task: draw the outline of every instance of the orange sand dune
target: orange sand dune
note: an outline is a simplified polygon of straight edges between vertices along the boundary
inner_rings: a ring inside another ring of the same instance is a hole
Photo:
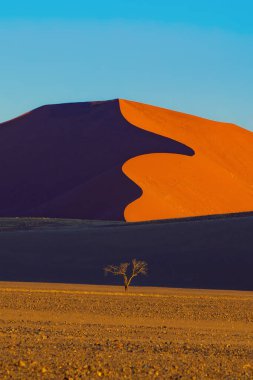
[[[187,145],[196,152],[192,157],[174,154],[151,154],[139,156],[128,160],[123,166],[123,170],[126,175],[142,188],[143,192],[141,197],[127,206],[124,214],[126,221],[134,221],[215,214],[246,211],[253,211],[253,133],[237,126],[232,124],[217,122],[173,111],[130,101],[120,100],[120,108],[125,120],[138,127],[170,138]]]

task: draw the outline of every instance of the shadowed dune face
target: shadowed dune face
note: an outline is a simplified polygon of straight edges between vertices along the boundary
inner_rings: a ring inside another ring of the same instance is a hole
[[[148,263],[150,270],[148,276],[137,276],[133,285],[167,286],[179,287],[253,290],[253,278],[252,274],[253,262],[252,248],[253,244],[252,228],[253,224],[253,212],[248,213],[176,219],[159,221],[131,223],[104,221],[68,220],[66,219],[0,218],[0,281],[26,281],[106,284],[104,283],[118,284],[121,279],[117,277],[104,277],[101,269],[111,263],[129,262],[134,257],[140,258]]]
[[[127,121],[121,114],[118,100],[105,102],[79,103],[43,106],[20,117],[0,125],[0,173],[1,177],[0,196],[0,216],[36,216],[74,218],[116,220],[123,220],[126,206],[140,196],[142,192],[135,182],[126,177],[122,170],[122,166],[131,159],[138,156],[155,153],[174,153],[185,156],[190,156],[195,153],[191,148],[173,139],[136,127]],[[145,165],[148,177],[150,171]]]
[[[162,154],[154,154],[132,158],[124,164],[123,169],[124,173],[143,189],[143,195],[125,208],[125,218],[129,221],[134,221],[215,214],[245,211],[253,210],[253,134],[248,131],[234,125],[216,122],[177,112],[129,101],[120,100],[120,109],[125,119],[142,129],[165,136],[190,146],[196,154],[192,157]]]

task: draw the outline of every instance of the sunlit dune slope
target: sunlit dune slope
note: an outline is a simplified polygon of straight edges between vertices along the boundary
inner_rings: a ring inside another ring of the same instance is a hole
[[[226,213],[253,210],[253,134],[249,131],[232,124],[217,122],[173,111],[130,101],[120,100],[120,110],[125,119],[130,123],[142,129],[165,136],[189,146],[195,152],[194,156],[187,156],[172,154],[152,154],[135,157],[127,161],[123,166],[123,172],[143,190],[143,195],[127,206],[125,210],[125,218],[129,221],[147,220],[156,219]]]

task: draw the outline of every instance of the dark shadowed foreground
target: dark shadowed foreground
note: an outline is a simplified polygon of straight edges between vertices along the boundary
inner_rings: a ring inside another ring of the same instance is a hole
[[[135,279],[133,284],[155,286],[253,290],[253,217],[251,213],[156,221],[143,223],[103,222],[74,220],[40,219],[0,219],[0,279],[6,281],[21,281],[78,283],[119,284],[120,278],[111,276],[105,277],[102,269],[109,264],[117,264],[136,258],[147,262],[149,270],[148,276],[140,276]]]
[[[134,288],[126,295],[120,287],[55,284],[0,283],[0,379],[57,379],[61,380],[106,378],[115,379],[226,379],[232,380],[253,378],[253,293],[249,292],[171,289],[161,288]]]

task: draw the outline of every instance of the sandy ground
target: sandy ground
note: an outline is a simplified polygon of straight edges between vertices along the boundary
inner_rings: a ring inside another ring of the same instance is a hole
[[[0,282],[0,379],[94,379],[98,378],[127,379],[253,379],[253,292],[219,291],[132,287],[128,294],[124,294],[121,287],[55,284],[15,283]]]

